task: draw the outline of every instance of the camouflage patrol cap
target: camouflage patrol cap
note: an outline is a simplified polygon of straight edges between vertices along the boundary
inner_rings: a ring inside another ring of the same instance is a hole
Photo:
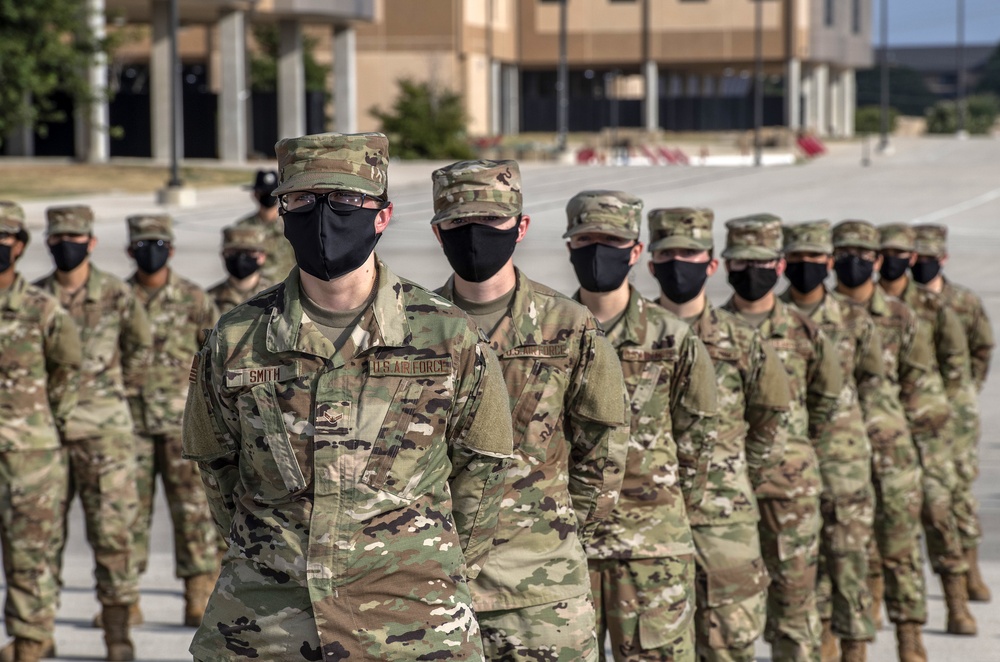
[[[129,242],[132,243],[143,240],[154,240],[173,241],[174,237],[172,230],[172,220],[170,216],[165,214],[140,214],[129,216],[126,220],[128,226]]]
[[[0,234],[15,234],[26,233],[25,224],[25,215],[23,209],[19,204],[9,201],[0,201]]]
[[[520,215],[523,207],[519,167],[516,161],[510,160],[493,161],[489,160],[461,161],[435,171],[432,175],[434,208],[435,214],[430,224],[436,225],[445,221],[476,216],[490,216],[503,218]]]
[[[832,228],[832,239],[834,248],[852,247],[879,251],[880,245],[879,231],[873,224],[862,220],[844,220]]]
[[[915,250],[919,255],[939,257],[947,253],[947,229],[945,226],[936,224],[915,225]]]
[[[637,197],[621,191],[598,190],[582,191],[571,198],[567,204],[567,229],[562,238],[568,238],[586,232],[602,233],[622,238],[635,240],[639,239],[641,216],[643,201]]]
[[[796,252],[807,253],[817,253],[829,255],[833,252],[830,221],[820,220],[787,225],[782,227],[783,239],[783,250],[785,254]]]
[[[892,224],[885,224],[878,227],[880,238],[880,249],[894,249],[904,251],[915,251],[915,232],[912,226],[901,223],[894,223]]]
[[[365,133],[353,134],[325,133],[280,140],[275,147],[279,165],[280,182],[271,194],[276,197],[295,190],[345,190],[382,197],[387,194],[388,140],[382,133]]]
[[[223,237],[222,250],[241,250],[266,252],[266,239],[263,231],[260,227],[234,225],[223,228],[222,233]]]
[[[780,258],[782,247],[782,234],[781,219],[775,215],[763,213],[738,218],[727,221],[727,242],[721,257],[726,259],[771,260]]]
[[[93,233],[94,215],[92,209],[85,205],[68,206],[51,207],[46,210],[47,226],[47,234],[51,235],[62,234],[88,235]]]
[[[672,248],[700,250],[712,250],[714,246],[712,231],[714,212],[707,208],[678,208],[652,209],[648,215],[650,252]]]

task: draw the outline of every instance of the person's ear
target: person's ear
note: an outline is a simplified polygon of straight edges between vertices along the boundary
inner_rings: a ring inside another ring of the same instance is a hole
[[[386,207],[380,210],[374,221],[376,235],[384,232],[390,221],[392,216],[393,207],[393,203],[389,202]]]
[[[641,256],[644,247],[643,243],[637,241],[630,251],[629,266],[634,266],[639,260]]]
[[[706,273],[708,277],[712,276],[718,271],[719,263],[718,259],[712,258],[709,262],[706,268]]]
[[[520,243],[526,235],[530,224],[530,216],[526,214],[523,214],[518,225],[518,233],[516,243]]]

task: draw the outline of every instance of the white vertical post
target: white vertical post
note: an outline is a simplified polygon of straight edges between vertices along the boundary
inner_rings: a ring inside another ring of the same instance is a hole
[[[306,120],[305,95],[305,76],[303,54],[303,44],[301,26],[297,20],[283,20],[279,24],[278,91],[278,139],[302,136],[305,132]]]

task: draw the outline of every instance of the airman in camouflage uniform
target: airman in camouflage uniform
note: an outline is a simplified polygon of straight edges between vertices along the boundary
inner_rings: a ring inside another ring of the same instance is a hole
[[[295,256],[291,246],[284,234],[284,222],[279,214],[278,201],[274,193],[278,183],[278,173],[272,170],[257,170],[254,184],[248,187],[258,205],[258,211],[237,221],[237,227],[250,227],[259,229],[264,234],[263,245],[268,257],[261,270],[262,276],[273,284],[284,279],[295,265]]]
[[[531,219],[522,213],[521,177],[515,161],[458,162],[433,173],[434,229],[455,272],[440,292],[466,310],[487,336],[503,367],[512,415],[515,454],[504,490],[503,510],[495,544],[482,573],[470,584],[489,660],[596,660],[599,655],[585,546],[612,511],[623,480],[629,432],[624,382],[615,352],[587,308],[530,279],[513,265],[514,246],[524,237]]]
[[[836,657],[836,638],[840,639],[842,660],[865,660],[866,642],[874,639],[875,631],[871,613],[871,596],[867,584],[868,569],[867,549],[871,541],[874,516],[874,494],[871,471],[872,451],[863,414],[881,387],[885,376],[882,361],[882,347],[873,320],[861,307],[851,305],[839,295],[827,291],[823,282],[832,266],[833,247],[830,222],[816,221],[783,226],[786,274],[791,284],[781,297],[784,302],[795,307],[817,324],[834,346],[844,377],[836,418],[830,421],[829,433],[817,449],[824,489],[821,495],[822,533],[819,571],[818,606],[823,624],[823,656]]]
[[[200,287],[176,274],[168,265],[174,239],[171,218],[165,215],[134,215],[127,219],[130,246],[127,252],[136,260],[137,270],[128,280],[150,320],[153,339],[152,361],[144,384],[138,394],[129,398],[136,429],[137,482],[139,509],[133,539],[133,553],[140,575],[146,571],[149,557],[149,536],[157,474],[161,478],[169,506],[174,532],[175,573],[185,584],[185,624],[193,627],[199,624],[218,569],[216,534],[196,463],[182,458],[181,428],[191,360],[205,340],[205,331],[213,325],[218,316],[213,303]]]
[[[698,658],[704,662],[749,662],[755,659],[754,643],[764,631],[769,580],[762,555],[758,525],[760,516],[753,490],[761,484],[765,473],[774,470],[783,457],[787,434],[787,413],[790,407],[790,389],[786,373],[776,354],[749,325],[731,313],[712,306],[705,293],[707,280],[718,268],[712,236],[713,211],[701,208],[656,209],[649,213],[651,271],[661,285],[660,303],[690,323],[713,361],[719,399],[718,434],[709,465],[708,479],[702,501],[688,511],[696,550],[698,611],[696,618]]]
[[[237,657],[267,660],[483,660],[482,644],[467,581],[479,574],[493,543],[513,437],[499,363],[470,320],[449,302],[394,274],[373,253],[373,245],[338,236],[350,254],[364,253],[360,266],[329,264],[338,273],[318,277],[308,255],[322,240],[294,244],[299,265],[283,282],[224,314],[192,368],[193,385],[185,420],[185,453],[199,462],[218,528],[230,543],[218,584],[190,650],[198,661],[227,661]],[[353,211],[337,207],[374,238],[388,225],[392,207],[385,202],[389,144],[382,134],[324,134],[280,141],[276,146],[283,177],[277,195],[288,194],[285,218],[289,228],[330,221],[328,195],[361,202]],[[313,318],[316,298],[331,293],[348,295],[338,305],[359,308],[348,335],[330,334],[327,323]]]
[[[783,462],[767,473],[756,491],[761,517],[762,552],[772,581],[768,597],[768,615],[765,637],[772,645],[772,657],[783,660],[812,660],[818,657],[821,629],[816,600],[817,567],[821,524],[820,495],[823,487],[817,454],[826,448],[832,423],[837,417],[844,380],[836,349],[816,324],[775,297],[773,289],[785,265],[781,258],[782,238],[780,219],[767,213],[728,221],[727,246],[723,254],[735,294],[723,307],[757,327],[762,339],[778,354],[789,378],[792,393],[788,435]]]
[[[905,398],[914,396],[930,369],[930,349],[917,343],[917,319],[912,310],[896,298],[887,296],[875,284],[872,277],[881,265],[879,233],[873,225],[864,221],[849,220],[840,223],[832,229],[835,264],[838,279],[837,290],[854,305],[860,306],[871,315],[880,338],[885,377],[880,388],[863,408],[868,435],[873,447],[872,473],[877,501],[874,536],[869,548],[869,583],[874,599],[873,616],[878,620],[883,590],[890,620],[895,624],[899,658],[901,662],[927,662],[921,637],[921,628],[927,618],[926,590],[920,545],[921,527],[920,520],[923,501],[923,473],[904,408]]]
[[[14,268],[29,239],[21,206],[0,200],[0,422],[0,535],[6,591],[4,617],[7,633],[15,639],[0,651],[0,660],[34,661],[55,654],[52,642],[58,598],[58,581],[53,571],[52,550],[62,545],[61,520],[67,498],[68,469],[60,441],[77,400],[79,372],[82,359],[79,336],[75,324],[55,299],[28,283]]]
[[[275,284],[263,274],[263,266],[267,264],[267,257],[264,231],[257,227],[247,226],[231,226],[223,229],[222,256],[229,276],[207,290],[221,315],[248,299]]]
[[[975,620],[968,608],[967,577],[969,565],[965,557],[955,512],[959,488],[954,459],[955,422],[949,403],[970,380],[968,346],[960,321],[941,296],[917,285],[906,276],[906,268],[915,262],[915,231],[906,224],[880,225],[880,251],[883,262],[878,283],[885,293],[899,298],[915,312],[918,318],[916,340],[931,366],[916,389],[908,393],[904,388],[904,406],[924,472],[924,504],[923,519],[929,558],[932,568],[941,577],[947,605],[947,631],[953,634],[974,635],[977,629]]]
[[[955,511],[964,550],[969,564],[968,589],[970,600],[989,603],[990,592],[982,577],[978,563],[978,548],[982,533],[977,511],[978,506],[971,487],[979,473],[978,446],[980,431],[980,417],[978,407],[978,395],[985,381],[994,344],[993,333],[982,300],[971,291],[948,280],[941,271],[947,260],[947,228],[940,225],[920,225],[915,227],[917,262],[911,267],[912,277],[932,291],[940,294],[958,316],[966,336],[970,353],[972,379],[952,402],[956,433],[954,455],[959,488]]]
[[[131,553],[132,530],[137,515],[136,460],[133,424],[126,396],[139,394],[149,365],[152,338],[148,318],[129,285],[92,265],[89,256],[97,242],[93,235],[94,215],[87,206],[50,207],[46,212],[48,244],[56,263],[56,270],[35,284],[58,300],[80,328],[83,356],[78,403],[68,419],[63,439],[70,466],[69,501],[79,491],[83,508],[87,537],[95,555],[95,574],[98,598],[103,607],[103,621],[110,660],[132,660],[133,650],[128,635],[129,608],[139,602],[138,577]],[[56,550],[57,568],[61,570],[63,547]],[[63,514],[64,531],[69,508]]]
[[[709,463],[716,438],[716,391],[708,352],[686,324],[658,306],[643,299],[627,280],[629,268],[639,260],[643,246],[639,241],[642,200],[621,191],[583,191],[572,198],[567,205],[568,230],[564,233],[581,287],[576,296],[597,316],[620,359],[631,408],[631,433],[621,495],[609,519],[602,521],[586,546],[597,619],[597,640],[602,643],[609,632],[615,660],[695,660],[695,549],[687,516],[704,502]]]

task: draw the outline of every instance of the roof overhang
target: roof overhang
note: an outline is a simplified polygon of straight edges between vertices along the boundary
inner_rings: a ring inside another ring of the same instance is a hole
[[[213,23],[225,12],[235,9],[251,12],[255,20],[295,19],[334,23],[354,21],[372,21],[375,15],[374,0],[178,0],[180,23]],[[106,12],[110,19],[121,18],[130,23],[147,23],[151,21],[153,0],[106,0]]]

